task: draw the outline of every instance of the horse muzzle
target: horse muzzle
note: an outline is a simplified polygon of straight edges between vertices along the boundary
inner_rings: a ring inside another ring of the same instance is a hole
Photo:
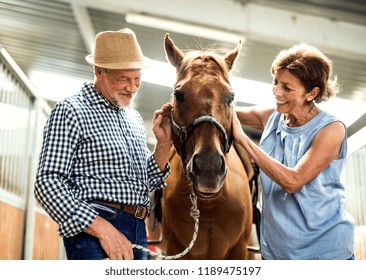
[[[223,154],[217,151],[218,152],[204,153],[197,153],[193,155],[191,159],[188,163],[186,169],[189,178],[193,184],[193,188],[200,193],[203,197],[210,197],[221,191],[221,189],[227,173],[227,168],[225,158]]]

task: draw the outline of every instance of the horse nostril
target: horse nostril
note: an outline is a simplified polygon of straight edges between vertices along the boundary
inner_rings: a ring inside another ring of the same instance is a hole
[[[200,174],[201,167],[201,163],[197,154],[195,154],[192,158],[192,172],[195,176],[196,175]]]
[[[226,172],[226,166],[225,157],[222,155],[220,155],[221,165],[219,172],[221,175],[225,174]]]

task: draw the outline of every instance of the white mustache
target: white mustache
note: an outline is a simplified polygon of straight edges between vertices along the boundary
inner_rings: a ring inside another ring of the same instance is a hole
[[[125,92],[120,92],[117,94],[122,95],[132,95],[135,93],[132,93],[124,91]]]

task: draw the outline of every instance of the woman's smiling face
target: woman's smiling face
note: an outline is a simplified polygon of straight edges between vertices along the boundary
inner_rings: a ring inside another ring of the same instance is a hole
[[[273,93],[276,99],[277,111],[280,113],[291,114],[295,114],[298,112],[308,108],[309,101],[308,99],[308,95],[306,92],[304,87],[299,79],[294,76],[287,70],[281,70],[277,72],[274,78],[273,85]]]

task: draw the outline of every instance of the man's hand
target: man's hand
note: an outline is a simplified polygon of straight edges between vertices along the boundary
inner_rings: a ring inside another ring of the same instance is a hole
[[[163,105],[161,109],[154,112],[153,121],[153,131],[157,140],[157,142],[154,153],[154,157],[161,171],[163,172],[168,160],[169,153],[172,147],[171,123],[170,116],[172,108],[173,106],[169,103]]]
[[[153,131],[157,140],[157,142],[163,145],[165,144],[170,145],[171,145],[171,127],[170,114],[172,109],[172,105],[169,103],[167,103],[163,105],[161,109],[157,110],[154,112],[153,121]]]
[[[110,260],[131,260],[134,258],[133,254],[132,245],[130,241],[120,232],[111,224],[106,220],[98,216],[89,227],[84,231],[98,238],[101,246],[108,256]]]

